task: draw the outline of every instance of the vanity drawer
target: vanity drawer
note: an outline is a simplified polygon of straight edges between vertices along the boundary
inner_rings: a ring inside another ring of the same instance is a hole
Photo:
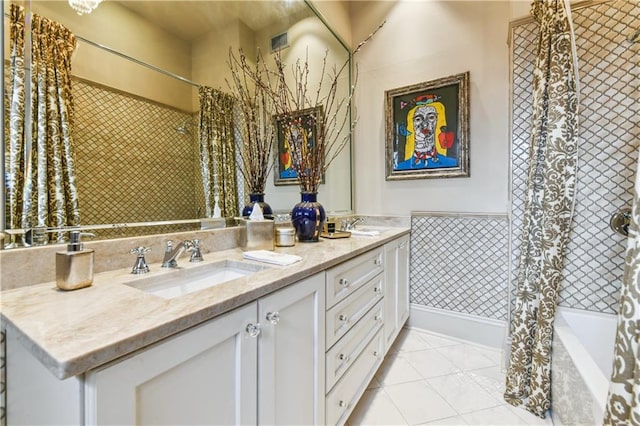
[[[363,351],[374,335],[381,329],[383,322],[383,301],[379,301],[356,325],[327,352],[326,359],[326,389],[330,390]]]
[[[326,300],[326,307],[330,308],[347,297],[383,270],[383,248],[380,247],[334,267],[328,270],[326,274],[327,283]]]
[[[383,297],[383,286],[384,274],[380,273],[368,282],[360,287],[352,296],[340,302],[328,311],[326,317],[326,347],[329,348],[339,340],[343,336]]]
[[[368,344],[344,376],[327,396],[326,401],[326,420],[327,424],[344,424],[360,398],[366,389],[368,384],[383,360],[384,340],[384,334],[379,330],[374,337]]]

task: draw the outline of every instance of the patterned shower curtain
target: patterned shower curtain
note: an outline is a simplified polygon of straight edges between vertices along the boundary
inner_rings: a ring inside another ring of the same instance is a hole
[[[539,25],[537,54],[533,77],[533,92],[532,137],[522,236],[522,250],[517,280],[517,290],[512,322],[512,341],[509,368],[507,372],[505,398],[512,405],[522,407],[543,418],[550,407],[550,391],[551,343],[553,335],[553,324],[564,262],[565,250],[569,237],[575,194],[577,153],[578,107],[578,90],[577,67],[568,0],[535,0],[532,7],[532,13]]]
[[[75,180],[71,130],[73,123],[73,100],[71,92],[71,56],[77,43],[72,33],[60,24],[35,14],[31,18],[31,91],[27,100],[31,106],[31,139],[25,130],[24,31],[24,11],[12,4],[11,11],[11,49],[9,121],[9,142],[6,154],[8,218],[7,226],[13,228],[28,228],[36,226],[59,227],[79,224],[78,196]]]
[[[6,227],[11,229],[22,228],[22,202],[24,187],[25,161],[24,163],[25,113],[25,13],[24,8],[11,3],[10,8],[9,36],[10,50],[4,103],[5,111],[5,177],[6,181],[5,194]]]
[[[614,362],[604,421],[604,425],[640,425],[640,304],[640,173],[636,173],[634,195],[627,247],[624,276],[620,299],[620,304],[614,355]]]
[[[216,196],[220,207],[222,217],[233,217],[238,216],[238,195],[236,174],[237,168],[235,149],[233,116],[234,98],[218,90],[201,86],[199,90],[200,106],[199,123],[200,139],[200,157],[205,199],[205,209],[206,217],[212,217]]]

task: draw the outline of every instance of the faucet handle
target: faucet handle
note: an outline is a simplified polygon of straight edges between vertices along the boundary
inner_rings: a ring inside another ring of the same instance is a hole
[[[199,262],[204,260],[201,251],[202,244],[202,240],[198,239],[191,240],[192,244],[192,246],[188,249],[191,251],[190,262]]]
[[[149,268],[146,262],[144,255],[150,251],[151,249],[147,247],[142,246],[140,247],[134,248],[130,250],[130,254],[136,254],[137,256],[136,261],[132,269],[132,274],[140,274],[149,272]]]

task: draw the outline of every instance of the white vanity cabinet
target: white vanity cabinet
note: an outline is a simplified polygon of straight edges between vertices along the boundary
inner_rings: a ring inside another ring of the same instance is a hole
[[[138,353],[126,359],[87,373],[85,393],[85,424],[92,425],[205,424],[255,424],[257,416],[257,354],[258,338],[250,335],[251,328],[256,322],[257,306],[254,302]]]
[[[87,425],[216,424],[324,424],[325,302],[325,273],[321,272],[130,355],[67,380],[58,380],[9,334],[8,353],[10,387],[8,393],[8,425],[83,424]]]
[[[324,274],[320,273],[299,282],[154,346],[131,357],[87,374],[86,402],[87,424],[107,425],[114,424],[300,424],[324,424]]]
[[[258,300],[258,316],[261,326],[261,332],[258,342],[258,423],[265,425],[324,425],[324,403],[325,385],[324,381],[325,361],[325,286],[324,273],[320,273]]]
[[[7,425],[76,424],[80,425],[203,424],[269,424],[340,425],[345,423],[372,379],[409,314],[409,237],[405,234],[274,292],[267,292],[250,302],[151,345],[65,380],[59,380],[22,344],[19,329],[7,328]],[[125,348],[107,347],[105,351],[127,352]]]
[[[409,316],[409,253],[410,241],[409,236],[404,236],[385,244],[384,249],[385,257],[384,266],[385,276],[384,309],[385,313],[384,322],[384,327],[385,349],[389,349]]]
[[[327,317],[326,337],[327,341],[326,370],[326,424],[344,424],[382,362],[384,355],[384,344],[383,333],[385,280],[383,259],[384,255],[383,247],[378,247],[327,271]]]

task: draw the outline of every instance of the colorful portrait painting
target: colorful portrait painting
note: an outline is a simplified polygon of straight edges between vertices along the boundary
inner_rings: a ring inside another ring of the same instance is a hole
[[[275,176],[275,185],[293,185],[298,184],[298,176],[294,166],[296,160],[294,152],[291,148],[293,142],[291,138],[296,138],[296,142],[300,143],[303,149],[312,147],[316,138],[317,130],[316,124],[321,116],[321,111],[320,107],[316,107],[297,112],[287,117],[276,117],[276,126],[277,150],[276,154],[277,166]],[[292,132],[286,131],[287,126],[284,124],[288,121],[294,121],[298,124]],[[322,177],[322,183],[324,183],[324,174]]]
[[[387,158],[387,180],[424,178],[469,176],[468,167],[468,72],[430,82],[423,83],[392,90],[386,92],[387,138],[386,144]]]

